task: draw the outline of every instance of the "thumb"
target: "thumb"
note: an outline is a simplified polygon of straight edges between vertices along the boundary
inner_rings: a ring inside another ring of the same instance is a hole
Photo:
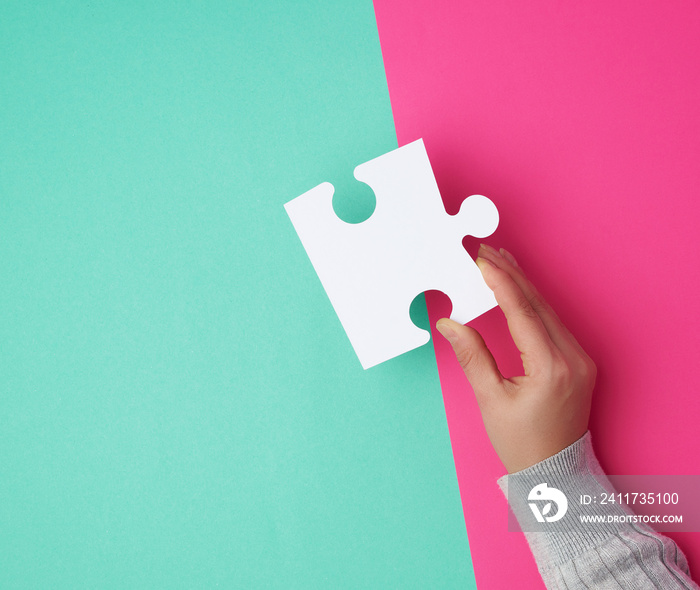
[[[453,348],[457,359],[472,387],[478,395],[482,393],[489,393],[502,388],[503,378],[498,369],[496,362],[480,334],[475,329],[460,324],[450,319],[445,318],[438,320],[436,327],[441,334],[449,341]]]

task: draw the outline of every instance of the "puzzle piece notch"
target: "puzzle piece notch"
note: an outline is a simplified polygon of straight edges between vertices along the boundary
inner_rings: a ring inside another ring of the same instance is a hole
[[[367,221],[374,213],[376,206],[376,196],[370,186],[357,180],[353,175],[351,169],[347,173],[330,181],[334,188],[332,203],[336,216],[347,223],[354,225]]]
[[[376,207],[372,216],[360,224],[347,224],[335,215],[332,205],[334,189],[330,183],[323,183],[286,204],[285,208],[355,350],[365,369],[425,344],[430,340],[430,333],[417,327],[410,321],[409,307],[416,295],[432,289],[444,292],[453,302],[452,318],[464,324],[497,305],[493,295],[483,281],[479,269],[463,247],[462,240],[466,234],[482,238],[492,233],[498,225],[498,213],[494,204],[484,196],[474,195],[465,200],[456,216],[450,216],[445,211],[423,142],[419,140],[358,166],[354,177],[372,187],[376,196]]]

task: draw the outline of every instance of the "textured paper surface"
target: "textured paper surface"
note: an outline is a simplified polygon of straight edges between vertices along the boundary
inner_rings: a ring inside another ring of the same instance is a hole
[[[171,3],[3,2],[0,10],[0,588],[464,588],[471,576],[467,539],[434,356],[426,346],[368,374],[360,368],[282,207],[322,176],[342,190],[355,183],[351,168],[397,146],[371,2],[346,2],[237,2]]]

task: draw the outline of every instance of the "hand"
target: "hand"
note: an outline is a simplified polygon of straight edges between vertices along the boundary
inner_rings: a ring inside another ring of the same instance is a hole
[[[451,343],[457,358],[474,390],[487,433],[494,448],[509,473],[520,471],[553,455],[570,445],[586,433],[589,418],[592,392],[596,376],[595,364],[526,277],[511,254],[503,249],[499,251],[482,244],[476,262],[506,317],[511,335],[522,357],[524,376],[504,378],[480,334],[474,329],[445,318],[439,320],[436,327]]]

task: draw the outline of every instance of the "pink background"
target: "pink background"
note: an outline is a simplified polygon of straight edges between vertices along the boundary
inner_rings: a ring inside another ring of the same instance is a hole
[[[598,364],[599,374],[590,426],[599,458],[608,473],[654,474],[700,473],[699,401],[698,268],[700,125],[700,7],[696,0],[663,2],[447,1],[374,0],[398,138],[400,146],[423,136],[449,213],[455,213],[466,195],[487,194],[501,210],[501,226],[487,242],[509,249]],[[523,535],[507,531],[506,504],[495,481],[504,471],[485,434],[473,394],[444,340],[437,334],[436,350],[477,581],[481,588],[542,587]],[[484,335],[507,375],[521,371],[500,310],[493,310],[473,323]],[[700,533],[671,534],[688,556],[696,577],[700,574]],[[444,299],[429,297],[429,308],[433,322],[446,312]]]

